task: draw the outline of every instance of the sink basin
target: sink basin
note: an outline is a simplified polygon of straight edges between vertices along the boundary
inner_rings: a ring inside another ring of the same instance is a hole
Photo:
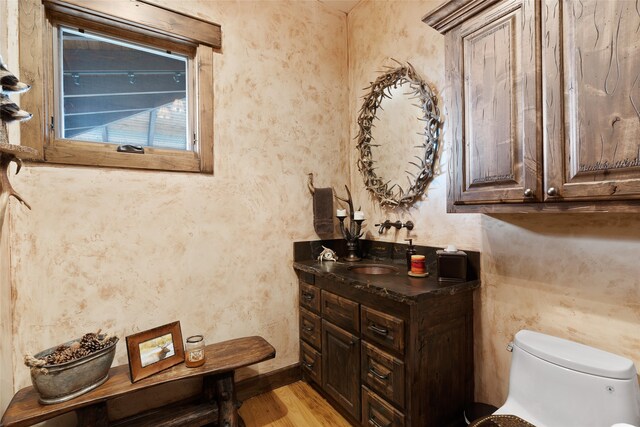
[[[379,275],[390,274],[398,272],[399,270],[398,268],[393,266],[382,264],[364,264],[358,265],[349,266],[348,270],[354,273],[360,274],[375,275]]]

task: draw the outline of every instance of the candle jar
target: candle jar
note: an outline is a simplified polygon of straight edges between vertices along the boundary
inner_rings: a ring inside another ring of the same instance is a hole
[[[188,367],[197,367],[203,365],[205,362],[205,344],[203,335],[195,335],[187,338],[185,348],[185,365]]]
[[[416,274],[425,274],[426,272],[426,267],[425,256],[423,255],[411,255],[411,273]]]

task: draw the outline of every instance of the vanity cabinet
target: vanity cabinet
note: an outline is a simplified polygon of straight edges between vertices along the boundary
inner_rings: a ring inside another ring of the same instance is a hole
[[[640,212],[640,39],[637,34],[640,22],[635,2],[618,0],[450,0],[426,16],[423,21],[445,34],[448,125],[447,134],[451,135],[452,149],[448,171],[448,212],[598,211]]]
[[[413,294],[407,297],[360,285],[353,286],[335,278],[298,271],[299,283],[301,369],[304,378],[317,388],[353,425],[401,427],[442,427],[459,425],[465,405],[473,400],[473,285],[468,285],[463,290],[418,294],[415,285],[424,285],[418,279],[398,278],[408,283],[404,287]],[[316,339],[320,331],[321,340]]]

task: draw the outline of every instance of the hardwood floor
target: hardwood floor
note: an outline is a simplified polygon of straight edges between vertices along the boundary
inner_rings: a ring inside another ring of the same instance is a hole
[[[264,427],[268,426],[277,427],[346,427],[351,425],[334,409],[311,387],[302,380],[294,383],[246,400],[241,407],[239,411],[247,427]]]

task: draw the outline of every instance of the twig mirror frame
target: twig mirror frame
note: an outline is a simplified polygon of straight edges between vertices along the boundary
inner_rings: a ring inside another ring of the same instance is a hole
[[[397,61],[400,67],[386,67],[388,71],[379,76],[368,88],[369,92],[364,98],[357,120],[359,131],[356,137],[359,154],[357,165],[363,176],[365,187],[378,199],[381,206],[393,208],[400,207],[408,207],[423,194],[433,176],[433,168],[438,146],[441,123],[440,113],[437,103],[437,98],[427,83],[423,80],[410,63],[404,64]],[[375,160],[372,155],[371,147],[375,146],[372,131],[374,120],[384,98],[391,98],[390,90],[406,83],[410,86],[409,99],[417,99],[420,104],[413,104],[422,110],[422,116],[417,119],[425,123],[424,132],[418,134],[424,137],[424,141],[421,146],[424,150],[423,156],[415,156],[417,162],[409,161],[409,165],[415,166],[418,170],[414,173],[407,170],[408,187],[405,191],[398,182],[391,184],[375,172]]]

